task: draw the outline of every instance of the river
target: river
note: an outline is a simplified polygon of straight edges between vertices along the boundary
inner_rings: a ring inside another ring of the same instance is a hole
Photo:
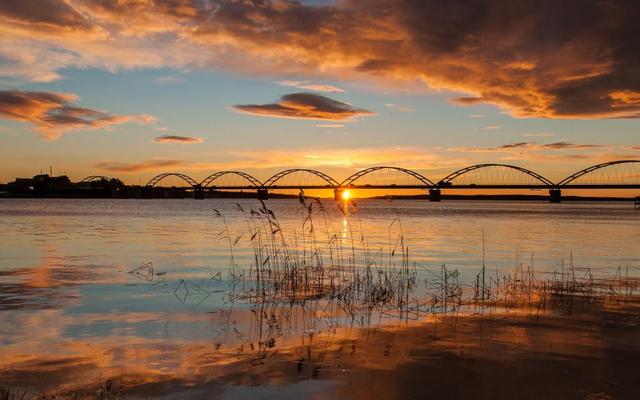
[[[503,275],[522,265],[541,274],[572,268],[610,278],[622,271],[640,271],[640,212],[627,202],[567,202],[560,204],[506,201],[445,201],[438,203],[414,200],[359,200],[349,205],[332,201],[267,200],[268,213],[259,201],[246,199],[168,200],[0,199],[0,354],[0,371],[31,387],[40,385],[50,390],[81,381],[99,380],[118,373],[139,376],[202,374],[202,368],[229,364],[256,344],[286,350],[308,329],[340,331],[326,308],[324,322],[311,328],[298,315],[287,319],[288,333],[280,320],[268,326],[278,331],[273,342],[264,341],[262,327],[256,330],[251,301],[235,304],[229,295],[230,274],[251,270],[253,264],[274,262],[256,253],[254,230],[268,226],[296,257],[325,257],[323,263],[346,259],[358,268],[369,258],[378,260],[377,267],[397,266],[405,262],[416,274],[418,282],[443,268],[459,271],[459,280],[472,285],[484,263],[488,274]],[[265,215],[272,213],[273,222],[264,221]]]

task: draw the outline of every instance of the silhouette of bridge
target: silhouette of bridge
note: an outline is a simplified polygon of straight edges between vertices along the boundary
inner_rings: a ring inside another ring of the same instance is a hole
[[[494,190],[509,189],[548,190],[550,202],[560,202],[562,189],[640,189],[640,160],[619,160],[594,165],[576,172],[557,182],[551,180],[531,170],[514,165],[493,163],[472,165],[455,171],[438,180],[432,180],[417,172],[409,169],[389,166],[379,166],[360,170],[340,182],[323,172],[312,169],[288,169],[277,173],[263,182],[251,175],[240,171],[218,171],[208,176],[199,182],[185,174],[174,172],[159,174],[148,181],[144,188],[152,189],[168,178],[177,178],[183,181],[187,188],[193,189],[196,198],[205,198],[205,191],[218,190],[255,190],[259,198],[267,199],[269,190],[296,189],[334,189],[334,197],[339,200],[346,189],[385,189],[389,190],[414,189],[428,190],[430,201],[440,201],[442,190],[473,189],[487,189]],[[82,180],[86,181],[97,177],[92,176]]]

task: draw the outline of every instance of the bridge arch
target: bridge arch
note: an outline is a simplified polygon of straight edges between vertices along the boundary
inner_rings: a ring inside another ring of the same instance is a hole
[[[256,178],[249,174],[239,171],[220,171],[212,174],[205,178],[200,184],[201,187],[208,187],[212,183],[218,179],[224,176],[231,175],[236,175],[240,177],[249,182],[251,186],[260,187],[262,186],[262,183]]]
[[[627,164],[631,164],[640,166],[640,160],[620,160],[616,161],[607,162],[591,166],[576,172],[560,181],[557,186],[567,186],[571,183],[584,176],[606,168],[618,165]]]
[[[496,167],[501,168],[505,168],[515,170],[525,174],[533,178],[546,186],[556,186],[553,182],[541,175],[525,168],[507,164],[486,163],[484,164],[478,164],[466,167],[453,172],[440,180],[437,186],[444,187],[451,186],[454,180],[468,173],[479,169]]]
[[[159,182],[168,177],[173,176],[177,177],[183,180],[193,187],[197,187],[200,185],[196,181],[187,175],[179,173],[162,173],[152,178],[145,186],[152,187],[156,186]]]
[[[94,176],[88,176],[79,181],[79,183],[85,183],[94,181],[105,180],[109,181],[111,178],[104,176],[92,175]]]
[[[346,187],[351,186],[359,179],[371,173],[382,170],[394,170],[408,175],[415,178],[428,187],[435,186],[433,182],[424,176],[414,171],[407,169],[399,167],[387,166],[379,166],[365,169],[357,172],[352,175],[344,180],[339,186]]]
[[[320,178],[324,181],[331,187],[337,187],[341,185],[334,179],[328,175],[316,170],[308,169],[290,169],[279,172],[272,176],[264,182],[263,187],[274,187],[276,183],[283,178],[289,175],[299,172],[308,173],[316,176]]]

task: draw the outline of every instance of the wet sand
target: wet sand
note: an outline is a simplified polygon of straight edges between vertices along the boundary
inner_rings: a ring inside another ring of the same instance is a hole
[[[181,355],[190,366],[179,374],[151,372],[138,368],[100,371],[98,363],[89,357],[34,360],[0,371],[1,386],[31,393],[62,398],[128,398],[201,399],[290,398],[393,399],[397,398],[480,399],[637,399],[640,388],[639,372],[640,354],[640,298],[631,298],[621,303],[597,304],[587,311],[567,315],[557,310],[540,315],[520,310],[500,311],[483,310],[481,314],[432,318],[425,322],[401,323],[380,328],[339,330],[315,335],[303,346],[268,346],[243,349],[221,363],[220,352],[224,351],[215,347],[165,348],[168,353],[187,352]]]

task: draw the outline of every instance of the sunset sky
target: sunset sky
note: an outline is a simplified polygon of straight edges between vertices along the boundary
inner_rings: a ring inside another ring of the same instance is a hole
[[[95,174],[119,177],[129,183],[143,183],[159,172],[178,171],[200,179],[217,170],[244,170],[263,180],[282,168],[299,167],[318,169],[340,179],[359,169],[377,165],[395,165],[415,169],[434,180],[460,167],[481,162],[511,163],[534,170],[554,180],[587,166],[614,159],[640,159],[640,9],[635,1],[599,0],[554,1],[342,0],[335,1],[197,0],[4,0],[0,4],[0,183],[50,170],[76,180]]]

